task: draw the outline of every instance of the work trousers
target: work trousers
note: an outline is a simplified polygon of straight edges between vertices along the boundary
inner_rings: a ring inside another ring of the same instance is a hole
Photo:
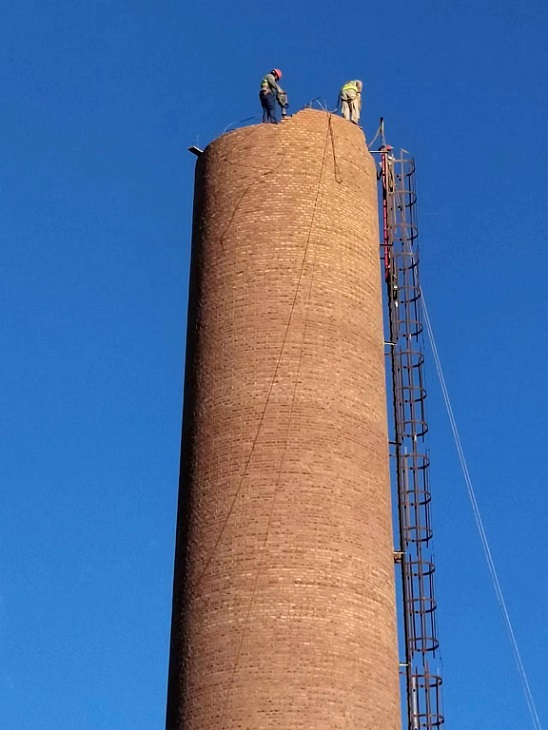
[[[276,107],[274,94],[272,92],[265,90],[261,90],[259,96],[261,104],[263,111],[263,122],[273,123],[277,123],[276,114]]]
[[[355,123],[359,123],[361,106],[361,97],[354,90],[348,90],[350,91],[341,92],[341,109],[344,119],[349,120]]]

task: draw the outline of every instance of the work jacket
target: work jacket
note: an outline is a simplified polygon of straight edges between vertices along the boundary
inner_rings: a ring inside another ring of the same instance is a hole
[[[356,94],[360,94],[361,93],[358,87],[358,81],[356,80],[351,80],[353,81],[348,81],[342,88],[341,90],[341,94],[348,93],[346,92],[352,91],[356,93]]]
[[[261,82],[261,91],[273,92],[277,94],[283,93],[275,78],[273,74],[269,73],[264,76]]]

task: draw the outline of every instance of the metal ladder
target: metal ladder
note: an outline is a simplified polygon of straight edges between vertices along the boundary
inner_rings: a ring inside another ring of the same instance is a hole
[[[405,685],[407,724],[408,730],[434,730],[443,726],[444,720],[441,707],[441,676],[431,671],[430,665],[438,656],[434,578],[435,569],[432,552],[432,533],[430,513],[429,457],[424,443],[428,428],[425,410],[426,393],[423,370],[421,295],[417,238],[415,175],[414,159],[403,149],[397,158],[384,140],[379,152],[383,232],[381,253],[387,290],[388,330],[388,351],[393,401],[393,418],[391,442],[391,471],[396,483],[398,533],[395,560],[401,571],[401,620],[405,656],[401,664]]]

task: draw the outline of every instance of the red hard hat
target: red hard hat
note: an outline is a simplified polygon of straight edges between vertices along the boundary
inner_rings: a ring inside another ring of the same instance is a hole
[[[282,76],[282,72],[280,69],[276,69],[276,68],[272,70],[272,73],[276,75],[278,78],[279,80]]]

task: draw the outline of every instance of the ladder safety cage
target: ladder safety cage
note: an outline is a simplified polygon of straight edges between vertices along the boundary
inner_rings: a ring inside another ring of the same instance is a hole
[[[444,720],[441,708],[441,676],[430,671],[430,662],[437,659],[439,644],[437,636],[434,579],[435,568],[432,549],[432,533],[430,513],[429,457],[424,443],[428,428],[425,410],[426,390],[424,385],[422,332],[421,291],[419,276],[418,231],[416,213],[415,160],[403,149],[397,158],[392,148],[383,139],[383,144],[379,150],[383,232],[381,250],[387,294],[390,369],[393,401],[393,437],[391,441],[391,455],[395,461],[399,544],[395,551],[402,557],[397,562],[401,569],[403,633],[406,657],[401,663],[405,670],[407,721],[408,730],[433,730],[443,727]]]

